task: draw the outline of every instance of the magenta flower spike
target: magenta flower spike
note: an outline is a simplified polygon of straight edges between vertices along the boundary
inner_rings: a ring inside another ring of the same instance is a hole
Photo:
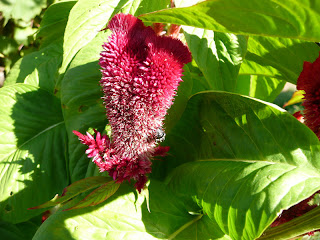
[[[191,54],[187,47],[180,41],[167,36],[157,36],[151,27],[144,27],[142,21],[131,15],[117,14],[109,21],[108,28],[113,32],[106,43],[104,43],[99,63],[102,69],[102,78],[100,82],[104,94],[103,98],[107,116],[112,131],[111,140],[106,136],[102,136],[97,132],[96,140],[90,134],[86,136],[74,131],[81,141],[90,147],[87,151],[88,157],[93,157],[93,161],[97,164],[101,171],[106,171],[118,182],[132,179],[136,181],[135,187],[140,191],[144,187],[147,180],[146,174],[151,173],[151,158],[156,155],[163,156],[169,147],[160,147],[156,145],[164,137],[163,122],[166,114],[173,102],[182,74],[184,64],[191,62]]]

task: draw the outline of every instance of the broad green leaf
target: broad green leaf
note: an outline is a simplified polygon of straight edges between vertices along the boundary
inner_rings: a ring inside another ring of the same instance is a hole
[[[91,41],[98,33],[101,30],[106,26],[106,24],[113,13],[118,4],[120,4],[120,0],[103,0],[93,1],[79,0],[74,6],[71,10],[70,13],[65,31],[63,49],[64,50],[63,57],[63,61],[60,72],[64,73],[68,66],[71,61],[79,50]]]
[[[45,12],[41,22],[39,30],[37,34],[37,38],[42,38],[41,48],[42,47],[47,46],[49,44],[53,41],[54,41],[58,38],[63,37],[68,18],[71,9],[77,1],[73,1],[69,0],[67,1],[57,2],[49,6],[47,10]]]
[[[233,92],[235,91],[236,83],[239,69],[246,51],[246,47],[247,41],[245,37],[232,34],[221,33],[208,30],[200,29],[189,27],[183,27],[185,37],[189,48],[195,61],[202,72],[206,80],[205,90],[221,90]]]
[[[66,170],[66,163],[65,148],[67,141],[66,131],[61,111],[60,101],[51,94],[46,91],[27,84],[15,84],[0,89],[0,187],[0,219],[9,222],[16,223],[25,221],[39,214],[42,210],[29,211],[26,209],[40,204],[46,201],[59,192],[68,184],[68,176]]]
[[[240,94],[245,95],[256,98],[266,101],[271,102],[273,102],[280,93],[285,85],[286,81],[261,75],[255,75],[239,74],[237,80],[236,88],[235,92]]]
[[[281,91],[286,81],[295,83],[302,69],[304,60],[305,61],[313,62],[319,54],[319,48],[315,43],[292,39],[263,37],[253,36],[248,39],[248,46],[246,55],[240,69],[240,73],[237,80],[237,91],[235,92],[242,94],[272,102],[278,95]]]
[[[5,25],[9,19],[19,20],[21,19],[26,22],[30,21],[41,12],[42,8],[45,8],[47,2],[44,0],[26,0],[22,1],[16,0],[8,0],[4,1],[0,1],[0,8],[3,15],[5,19]]]
[[[152,180],[149,187],[150,195],[150,212],[148,212],[146,204],[142,195],[137,195],[131,191],[131,189],[122,184],[118,192],[104,203],[95,207],[91,207],[84,209],[78,209],[67,211],[60,211],[48,218],[39,229],[34,238],[36,240],[45,238],[49,240],[60,239],[84,239],[88,240],[101,239],[111,240],[154,239],[211,239],[218,239],[223,237],[224,235],[214,222],[207,217],[195,212],[200,208],[193,209],[194,213],[189,213],[183,202],[176,198],[168,190],[164,184],[157,181]]]
[[[105,183],[108,179],[107,177],[97,176],[93,177],[82,179],[73,183],[64,189],[62,195],[60,196],[56,195],[54,198],[47,202],[38,206],[30,208],[31,209],[35,209],[52,207],[65,202],[71,199],[80,194],[89,190],[105,184]]]
[[[235,161],[211,159],[211,160],[194,162],[183,165],[177,168],[173,173],[173,177],[169,183],[169,185],[174,192],[186,198],[193,199],[202,207],[204,212],[211,219],[216,220],[221,230],[232,239],[255,239],[260,236],[263,232],[274,220],[281,211],[311,195],[320,185],[320,179],[316,171],[296,167],[289,164],[258,161],[246,162],[247,160],[239,160]]]
[[[185,25],[212,30],[219,32],[228,32],[237,34],[252,35],[268,36],[292,38],[315,42],[320,41],[320,34],[318,30],[320,26],[320,10],[319,5],[312,0],[293,0],[287,1],[271,0],[208,0],[190,7],[169,9],[141,15],[139,18],[146,22],[153,22],[172,23],[180,25]]]
[[[240,70],[240,74],[252,75],[256,75],[284,80],[295,84],[302,70],[304,61],[313,62],[319,55],[320,48],[314,43],[295,39],[277,38],[251,36],[248,40],[247,52],[244,61],[241,66]]]
[[[191,98],[185,111],[179,122],[169,134],[164,144],[170,146],[170,151],[162,166],[169,170],[175,168],[167,180],[170,188],[187,203],[193,200],[211,220],[216,221],[222,231],[232,239],[254,239],[260,236],[264,231],[282,211],[308,197],[320,189],[319,158],[320,148],[318,139],[313,132],[279,107],[239,95],[222,92],[207,92],[197,94]]]
[[[256,160],[260,159],[269,161],[270,160],[279,159],[285,162],[290,162],[294,165],[300,161],[309,162],[318,167],[320,165],[312,155],[318,152],[309,149],[314,146],[318,147],[319,141],[313,132],[308,128],[302,124],[284,110],[275,105],[256,100],[236,94],[221,92],[204,92],[194,95],[189,101],[187,107],[180,120],[175,127],[167,136],[164,145],[171,146],[170,154],[164,163],[171,169],[185,162],[195,160],[217,158],[229,159],[236,158]],[[296,155],[300,150],[302,155]]]
[[[66,209],[69,210],[83,208],[91,206],[95,206],[105,201],[110,197],[117,191],[120,186],[120,184],[113,181],[112,181],[105,183],[96,189],[89,194],[81,201],[75,205],[70,208]]]
[[[56,77],[58,69],[61,64],[62,58],[62,41],[57,41],[40,50],[27,55],[16,62],[14,66],[11,70],[5,82],[5,87],[17,83],[24,83],[39,87],[52,93],[54,92]]]

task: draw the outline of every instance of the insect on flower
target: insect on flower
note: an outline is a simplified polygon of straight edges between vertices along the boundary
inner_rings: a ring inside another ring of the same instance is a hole
[[[161,142],[165,140],[165,137],[166,135],[163,129],[162,128],[158,128],[155,135],[155,138],[157,142]]]

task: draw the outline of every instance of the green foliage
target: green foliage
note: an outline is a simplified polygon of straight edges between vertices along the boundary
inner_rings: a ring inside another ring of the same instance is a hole
[[[167,144],[172,146],[171,156],[166,163],[166,169],[174,169],[169,178],[169,187],[187,202],[193,200],[197,203],[208,217],[217,222],[222,230],[233,239],[254,239],[260,236],[263,231],[274,219],[282,209],[286,209],[304,199],[313,193],[319,188],[320,180],[318,170],[319,164],[318,160],[320,147],[317,139],[311,131],[289,114],[270,105],[251,99],[227,93],[212,92],[198,94],[192,97],[180,121],[168,137]],[[182,165],[187,160],[192,162]]]
[[[32,19],[36,16],[40,14],[41,10],[46,7],[46,1],[44,0],[26,0],[22,1],[16,0],[8,0],[4,1],[0,1],[0,8],[5,19],[5,24],[10,18],[18,20],[20,19],[26,22],[30,21]]]
[[[140,17],[143,21],[150,22],[155,22],[172,23],[181,25],[185,25],[212,30],[219,32],[229,32],[239,34],[265,36],[281,37],[292,38],[310,41],[319,42],[320,38],[320,34],[318,30],[320,19],[320,10],[319,5],[312,0],[302,0],[304,1],[294,0],[282,2],[276,0],[272,1],[266,0],[257,1],[245,0],[241,1],[237,0],[207,0],[190,7],[182,8],[168,9],[146,14]]]
[[[28,208],[42,203],[67,184],[69,180],[65,167],[67,158],[65,154],[65,148],[67,140],[66,132],[60,105],[59,101],[55,96],[40,88],[27,84],[18,83],[0,89],[0,102],[2,106],[0,110],[1,138],[0,158],[1,176],[0,187],[1,191],[0,198],[1,219],[9,222],[18,223],[29,219],[34,216],[38,215],[41,211],[27,211]],[[41,191],[41,194],[34,193]]]
[[[190,7],[190,1],[176,1],[177,8],[168,8],[171,1],[123,0],[102,0],[96,1],[81,0],[56,2],[45,10],[36,39],[40,46],[17,61],[10,71],[0,93],[0,234],[8,239],[32,239],[36,240],[71,239],[106,239],[111,240],[130,239],[252,239],[272,237],[295,237],[320,226],[318,222],[301,217],[296,228],[290,222],[284,227],[268,228],[282,211],[307,198],[320,189],[320,147],[318,139],[314,133],[284,110],[270,103],[278,96],[286,82],[295,84],[305,61],[313,62],[319,54],[319,48],[313,41],[320,41],[320,13],[316,1],[308,0],[273,1],[265,0],[209,0]],[[85,154],[85,148],[71,131],[104,131],[107,124],[99,82],[101,75],[98,63],[103,43],[107,41],[111,31],[104,29],[111,17],[120,12],[136,15],[147,24],[158,22],[184,25],[180,37],[189,47],[194,60],[184,67],[184,76],[174,103],[165,120],[166,140],[162,145],[171,147],[169,154],[160,161],[153,161],[153,171],[150,175],[149,198],[132,190],[132,184],[123,183],[120,187],[98,170]],[[17,41],[5,36],[0,38],[0,53],[8,57],[18,45]],[[59,204],[41,226],[37,219],[47,208]],[[42,3],[22,16],[31,19],[38,15],[43,7]],[[11,11],[7,5],[3,10],[5,18],[18,16],[19,9],[13,10],[11,1]],[[307,216],[313,220],[320,214],[315,210]],[[31,9],[33,1],[24,2]],[[64,195],[51,199],[57,194],[61,194],[65,188]],[[24,236],[21,229],[29,229]]]
[[[60,196],[56,195],[54,198],[47,202],[39,206],[33,207],[30,209],[35,209],[52,207],[66,202],[82,193],[87,191],[105,184],[105,183],[108,179],[107,177],[99,176],[95,176],[97,177],[92,177],[83,179],[75,182],[70,185],[63,190],[63,194]]]

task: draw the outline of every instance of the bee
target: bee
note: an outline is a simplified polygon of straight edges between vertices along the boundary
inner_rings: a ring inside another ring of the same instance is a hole
[[[164,141],[165,139],[166,134],[165,133],[164,131],[160,126],[152,135],[147,138],[147,140],[149,143],[154,142],[158,143]]]
[[[155,133],[155,141],[158,142],[156,143],[161,142],[165,140],[165,138],[166,135],[164,131],[161,127],[157,129]]]

